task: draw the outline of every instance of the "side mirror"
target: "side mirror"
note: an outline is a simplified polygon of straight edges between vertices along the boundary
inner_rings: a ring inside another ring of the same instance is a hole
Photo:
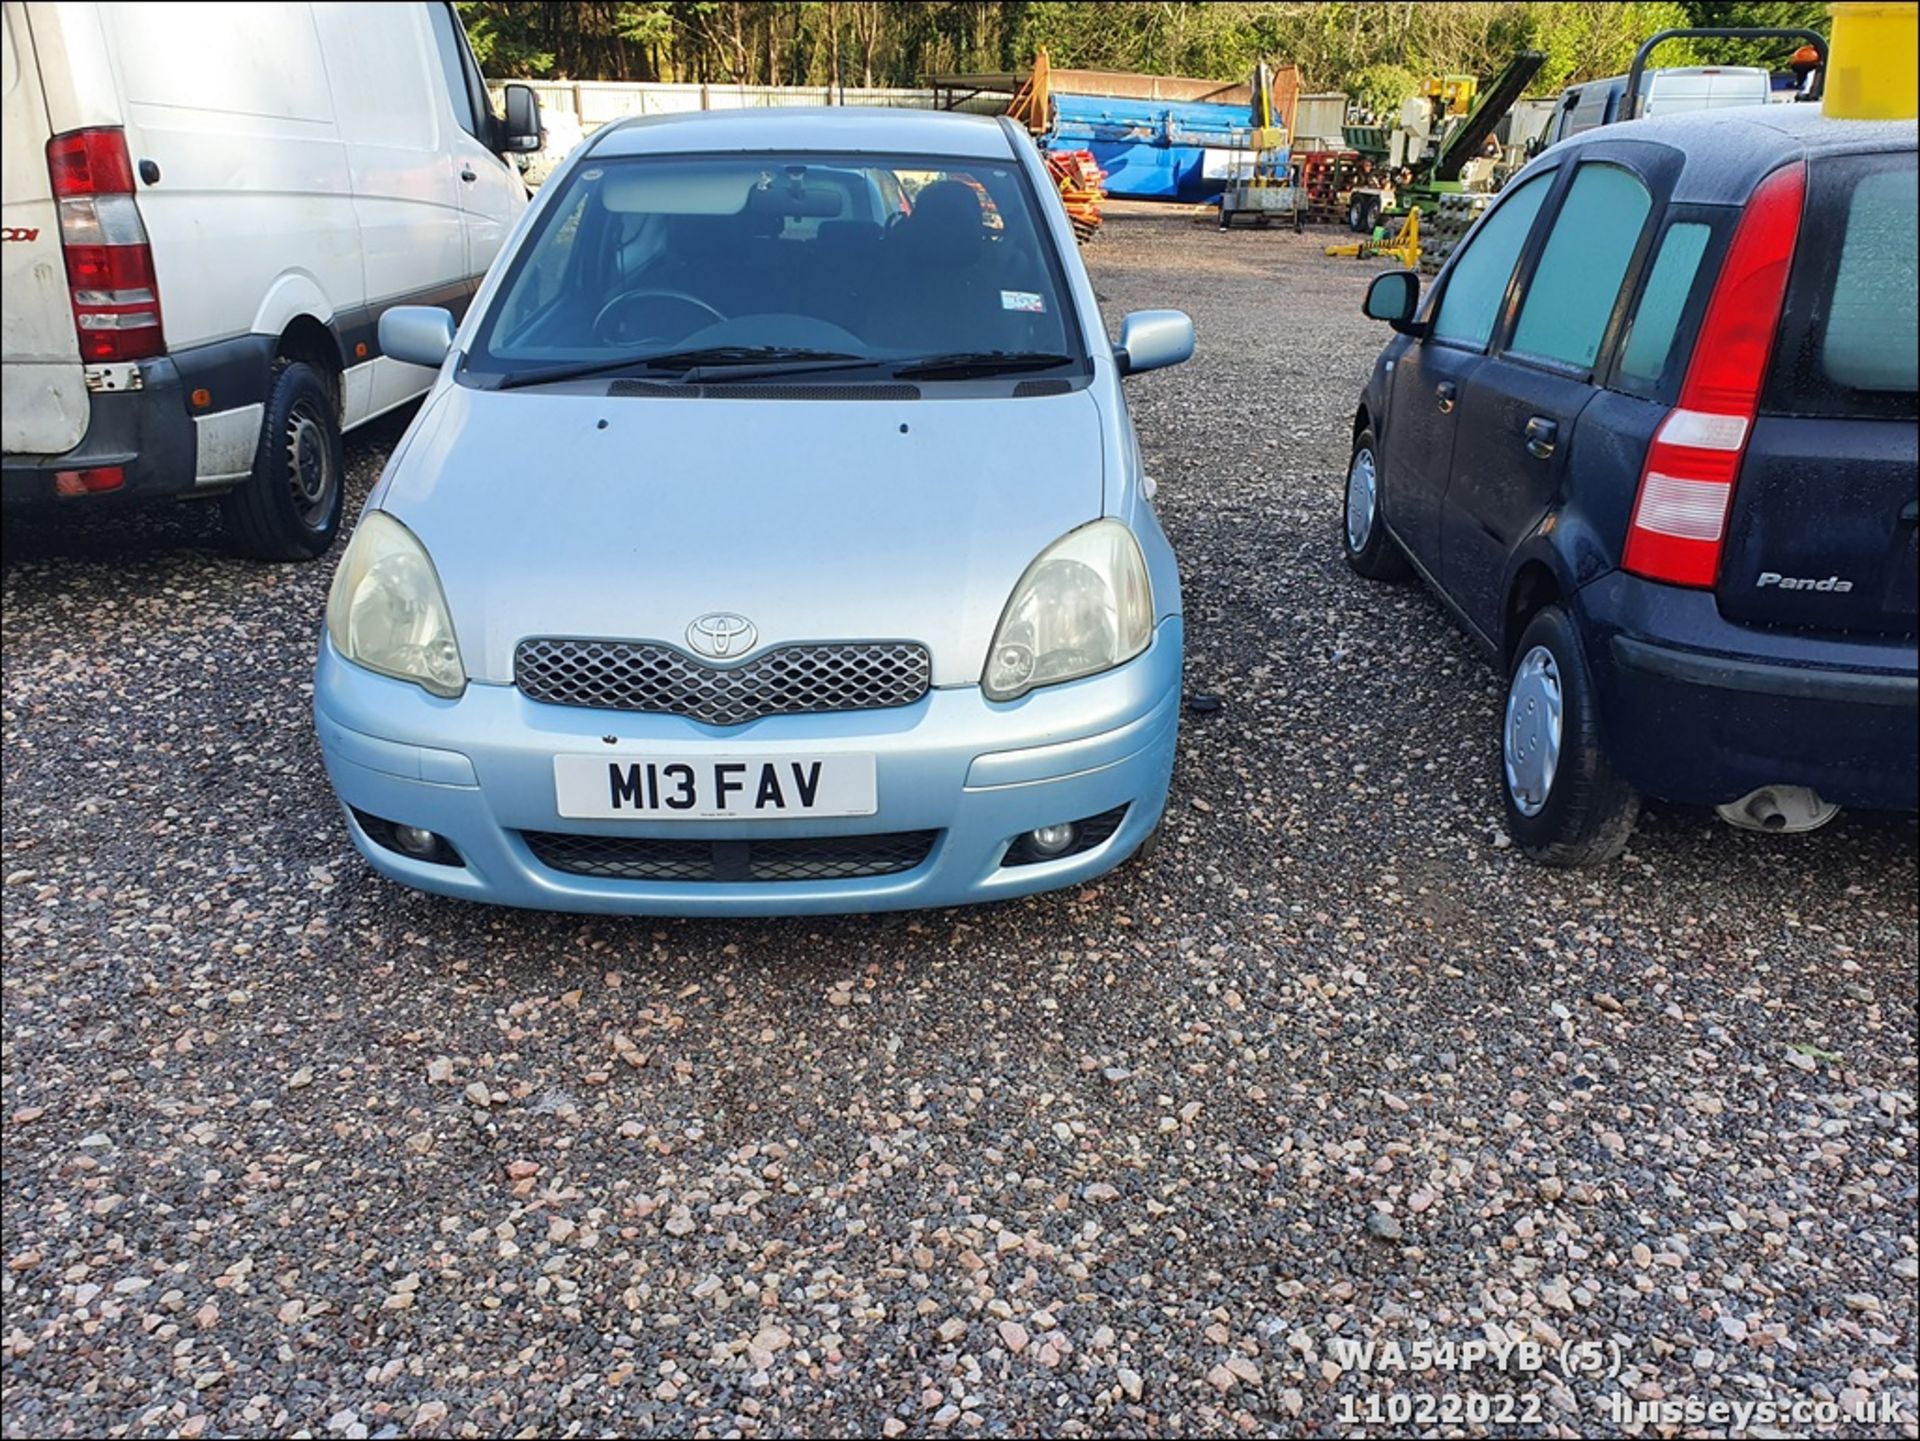
[[[452,348],[456,329],[452,315],[445,308],[421,306],[396,306],[384,312],[379,319],[377,332],[381,352],[396,361],[438,369]]]
[[[500,124],[500,151],[507,154],[536,152],[541,148],[542,135],[537,94],[529,85],[515,82],[504,86],[504,118]]]
[[[1418,335],[1425,331],[1414,319],[1419,299],[1419,279],[1415,272],[1403,269],[1385,272],[1376,276],[1370,284],[1363,303],[1363,312],[1370,318],[1387,322],[1392,328],[1403,334]]]
[[[1180,364],[1192,356],[1195,344],[1194,326],[1189,316],[1177,309],[1132,312],[1123,318],[1119,340],[1114,347],[1115,360],[1122,376]]]

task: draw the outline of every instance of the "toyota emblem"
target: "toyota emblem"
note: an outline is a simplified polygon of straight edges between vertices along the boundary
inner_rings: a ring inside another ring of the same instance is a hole
[[[723,659],[744,654],[753,647],[757,639],[756,627],[743,616],[730,613],[710,613],[696,618],[687,629],[687,641],[696,652],[715,659]]]

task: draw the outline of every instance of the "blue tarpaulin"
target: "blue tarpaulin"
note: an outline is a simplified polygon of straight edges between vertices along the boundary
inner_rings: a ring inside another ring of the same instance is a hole
[[[1247,155],[1250,116],[1246,107],[1194,101],[1171,101],[1063,94],[1053,93],[1053,129],[1044,139],[1049,150],[1090,150],[1106,174],[1105,191],[1115,197],[1198,202],[1221,193],[1230,160]]]

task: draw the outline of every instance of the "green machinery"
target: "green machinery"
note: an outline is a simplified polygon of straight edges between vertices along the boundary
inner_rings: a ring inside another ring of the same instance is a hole
[[[1381,220],[1401,216],[1416,205],[1433,211],[1440,196],[1473,190],[1481,179],[1471,173],[1501,120],[1507,115],[1546,60],[1541,51],[1520,52],[1482,92],[1472,77],[1454,76],[1430,78],[1423,92],[1407,101],[1394,125],[1347,125],[1343,132],[1348,147],[1360,153],[1373,175],[1358,182],[1348,198],[1348,225],[1355,232],[1370,235]]]

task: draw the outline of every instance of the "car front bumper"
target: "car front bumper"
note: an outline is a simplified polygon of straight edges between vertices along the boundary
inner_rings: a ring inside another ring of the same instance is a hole
[[[455,701],[347,664],[324,639],[315,680],[315,718],[325,762],[356,846],[378,872],[418,889],[496,904],[576,912],[727,916],[834,913],[949,906],[1003,899],[1078,883],[1109,870],[1134,852],[1159,822],[1170,778],[1180,715],[1182,623],[1165,619],[1144,655],[1104,675],[1039,690],[1008,706],[986,702],[977,687],[935,689],[913,706],[887,710],[768,717],[739,727],[714,727],[675,717],[557,706],[531,701],[512,686],[474,683]],[[880,808],[875,816],[787,821],[590,821],[562,818],[555,807],[553,756],[595,751],[612,735],[625,750],[667,757],[713,751],[782,757],[854,752],[875,754]],[[880,835],[936,831],[926,859],[905,872],[834,880],[696,881],[609,879],[555,869],[538,860],[525,834],[719,841]],[[1063,859],[1003,865],[1010,842],[1034,829],[1122,809],[1125,818],[1103,843]],[[353,812],[437,832],[459,853],[459,866],[414,859],[377,842]]]
[[[1844,639],[1742,626],[1721,619],[1712,593],[1661,585],[1616,572],[1579,591],[1608,755],[1621,776],[1648,794],[1680,803],[1714,805],[1732,802],[1764,786],[1803,785],[1842,807],[1913,812],[1920,781],[1916,727],[1920,687],[1913,641],[1902,638]]]

